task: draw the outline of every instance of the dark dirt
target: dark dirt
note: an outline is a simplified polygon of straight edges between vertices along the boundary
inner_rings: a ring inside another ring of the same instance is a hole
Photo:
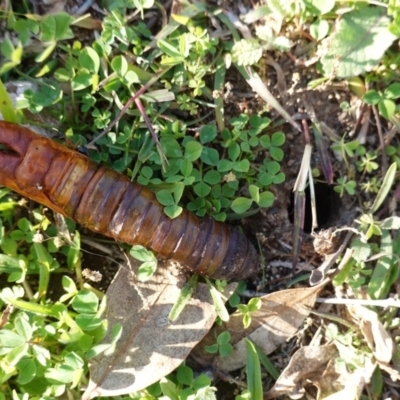
[[[312,245],[311,226],[311,211],[309,191],[306,191],[307,199],[304,232],[304,240],[297,268],[292,272],[293,212],[293,189],[301,163],[305,145],[305,137],[288,124],[281,124],[281,116],[271,109],[264,114],[273,120],[271,132],[281,130],[285,133],[286,141],[283,147],[284,159],[281,163],[281,168],[287,178],[284,183],[271,188],[277,199],[271,208],[261,210],[257,215],[243,222],[247,233],[259,240],[262,246],[265,263],[265,278],[256,285],[263,292],[270,292],[285,286],[295,273],[304,269],[308,270],[320,264],[321,258],[316,256]],[[351,102],[353,96],[350,91],[343,87],[328,86],[314,91],[307,89],[308,83],[319,76],[313,67],[307,67],[292,55],[278,53],[265,55],[274,60],[284,72],[286,91],[280,92],[275,69],[267,65],[259,73],[269,89],[291,116],[305,118],[307,124],[312,125],[304,110],[315,109],[316,119],[330,128],[338,137],[345,132],[351,132],[356,122],[340,109],[340,103],[344,101]],[[354,206],[346,197],[340,198],[331,185],[326,184],[322,176],[316,180],[315,186],[319,229],[343,226],[352,222]],[[228,73],[226,86],[230,87],[230,100],[227,107],[227,117],[233,117],[242,112],[256,113],[265,108],[265,104],[255,95],[249,96],[249,89],[247,83],[234,73],[231,77]],[[345,172],[343,164],[337,161],[331,151],[331,158],[336,176],[342,176]],[[321,168],[320,156],[313,145],[312,168]],[[266,154],[260,153],[258,157],[261,164]],[[331,144],[326,139],[326,145]]]

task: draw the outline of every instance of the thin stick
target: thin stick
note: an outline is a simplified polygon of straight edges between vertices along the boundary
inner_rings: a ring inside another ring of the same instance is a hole
[[[372,108],[374,115],[376,123],[378,134],[381,149],[382,148],[383,149],[382,154],[382,176],[384,176],[385,175],[388,168],[388,162],[386,152],[384,151],[385,147],[381,123],[380,124],[380,119],[376,106],[372,106]]]
[[[144,85],[130,98],[114,120],[110,124],[109,126],[90,142],[88,143],[86,147],[89,148],[94,145],[94,143],[108,133],[119,121],[125,113],[130,106],[152,85],[166,72],[169,68],[160,71]]]
[[[155,143],[160,157],[162,168],[165,173],[166,170],[166,165],[168,161],[164,153],[160,143],[151,123],[147,115],[142,103],[138,97],[136,97],[134,101],[135,101],[136,105],[142,116],[150,132]]]
[[[343,299],[333,298],[329,299],[323,298],[317,298],[316,302],[326,304],[333,304],[356,305],[368,306],[387,307],[396,307],[400,308],[400,300],[398,299],[391,298],[374,300],[370,299]]]

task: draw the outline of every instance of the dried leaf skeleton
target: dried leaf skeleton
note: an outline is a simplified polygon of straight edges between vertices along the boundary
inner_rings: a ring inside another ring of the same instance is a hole
[[[178,218],[171,219],[166,215],[152,192],[140,185],[130,181],[128,177],[91,161],[85,156],[67,148],[22,126],[0,120],[0,143],[9,150],[0,150],[0,185],[5,186],[74,220],[91,230],[129,244],[139,244],[151,249],[161,258],[175,260],[196,273],[214,278],[233,279],[243,279],[255,273],[259,267],[259,258],[254,247],[240,231],[228,225],[215,221],[211,217],[199,218],[185,209]]]

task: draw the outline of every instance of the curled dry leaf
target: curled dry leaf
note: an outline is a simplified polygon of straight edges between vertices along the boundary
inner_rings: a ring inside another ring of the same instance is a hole
[[[243,326],[243,315],[238,312],[232,314],[229,321],[221,326],[214,327],[194,351],[196,355],[204,359],[211,358],[203,350],[205,345],[209,345],[215,343],[215,339],[220,332],[228,330],[231,334],[231,343],[234,347],[232,354],[226,357],[221,357],[217,356],[214,360],[214,365],[220,369],[227,371],[231,371],[243,367],[246,363],[246,348],[244,338],[248,338],[254,342],[265,354],[269,354],[288,339],[293,336],[306,318],[315,302],[318,293],[327,282],[325,282],[315,287],[309,288],[289,289],[269,294],[260,298],[262,303],[261,307],[258,311],[251,313],[251,324],[246,330]]]
[[[168,268],[159,268],[153,278],[145,282],[140,282],[136,280],[132,270],[127,266],[120,269],[107,291],[108,305],[106,317],[108,321],[108,332],[102,343],[110,343],[112,327],[119,322],[123,327],[122,334],[116,345],[115,351],[108,356],[103,353],[92,359],[90,366],[90,381],[82,399],[90,399],[100,396],[117,396],[141,390],[157,381],[178,367],[197,343],[201,340],[211,327],[217,315],[206,284],[199,284],[190,300],[176,321],[172,322],[168,319],[169,312],[179,297],[181,287],[187,282],[178,265],[169,265]],[[226,293],[233,292],[235,284],[227,288]],[[134,269],[138,268],[138,263],[131,259]]]
[[[335,232],[335,227],[329,227],[331,228],[321,230],[312,234],[313,238],[313,245],[316,252],[321,255],[328,255],[333,253],[338,250],[341,243],[342,235],[338,234],[336,237]]]
[[[372,360],[368,358],[365,358],[364,366],[356,369],[351,373],[346,370],[342,370],[341,374],[337,381],[338,382],[335,386],[336,388],[341,384],[342,388],[334,393],[327,395],[328,393],[320,392],[320,398],[324,400],[336,400],[359,399],[366,384],[370,383],[371,377],[376,367],[376,363],[372,362]],[[332,365],[335,363],[333,361]]]
[[[394,349],[394,344],[393,340],[382,324],[379,320],[377,313],[365,307],[357,305],[348,305],[348,310],[359,327],[365,338],[369,347],[373,353],[378,363],[382,363],[386,364],[390,362],[392,358]]]
[[[316,399],[333,400],[337,400],[358,399],[360,396],[366,384],[370,382],[371,377],[375,369],[376,365],[369,357],[365,358],[363,367],[359,367],[350,373],[346,368],[336,368],[336,359],[341,356],[336,346],[334,343],[321,346],[309,346],[301,348],[294,354],[285,370],[284,370],[272,389],[264,396],[264,400],[272,399],[282,395],[287,395],[292,399],[298,399],[303,398],[307,388],[315,387],[313,392],[317,389]]]
[[[284,395],[288,395],[292,399],[301,399],[305,393],[305,385],[311,385],[316,386],[318,390],[317,398],[335,392],[342,386],[337,383],[338,375],[334,369],[334,361],[338,354],[337,350],[334,344],[320,346],[307,346],[300,349],[293,355],[288,365],[282,373],[271,390],[264,396],[264,400],[271,399]]]
[[[292,399],[299,399],[304,396],[307,385],[315,386],[318,390],[316,399],[332,400],[353,399],[359,398],[366,384],[369,384],[377,363],[368,357],[363,357],[363,365],[351,372],[345,368],[335,369],[335,359],[340,355],[336,343],[318,347],[305,347],[296,352],[274,386],[263,399],[271,399],[281,395],[287,395]],[[375,312],[359,305],[348,305],[348,309],[358,327],[359,326],[380,367],[390,373],[392,378],[396,376],[395,370],[387,365],[392,357],[394,345],[392,339],[379,320]]]
[[[328,271],[332,268],[335,263],[337,259],[344,251],[346,252],[344,258],[346,262],[342,261],[338,268],[339,270],[343,267],[347,261],[352,255],[352,249],[347,248],[347,245],[352,236],[352,231],[350,231],[342,241],[338,249],[334,253],[330,254],[325,253],[325,259],[323,263],[317,268],[312,271],[310,278],[310,285],[313,286],[317,285],[322,282],[325,278]],[[341,229],[337,229],[334,234],[341,238]],[[318,252],[317,248],[314,243],[315,250]]]

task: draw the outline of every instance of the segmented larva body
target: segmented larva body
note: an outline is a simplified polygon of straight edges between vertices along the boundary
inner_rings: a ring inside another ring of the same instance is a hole
[[[180,216],[174,219],[168,218],[152,192],[140,185],[132,182],[124,175],[90,161],[86,156],[67,148],[24,127],[0,121],[0,142],[10,148],[15,154],[0,154],[0,184],[8,187],[73,219],[89,229],[128,244],[139,244],[151,249],[161,258],[175,260],[198,274],[227,279],[241,279],[249,276],[257,270],[259,263],[257,254],[253,246],[241,232],[231,226],[215,221],[209,217],[200,219],[185,209]]]

